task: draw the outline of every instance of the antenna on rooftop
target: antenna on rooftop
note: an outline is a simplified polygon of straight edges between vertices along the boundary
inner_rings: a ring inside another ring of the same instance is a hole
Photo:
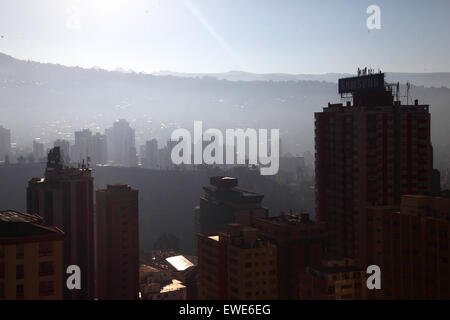
[[[410,89],[410,82],[408,81],[406,85],[407,89],[407,105],[409,105],[409,101]]]

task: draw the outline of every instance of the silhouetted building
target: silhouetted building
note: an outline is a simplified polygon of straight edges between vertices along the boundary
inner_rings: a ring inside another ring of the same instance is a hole
[[[198,297],[202,300],[228,299],[233,300],[252,300],[277,299],[277,250],[275,245],[259,237],[257,229],[236,224],[229,224],[226,232],[208,235],[202,233],[198,234]]]
[[[107,155],[107,139],[106,135],[103,135],[99,133],[96,133],[96,134],[92,136],[93,152],[91,156],[90,154],[90,163],[95,164],[105,164],[108,162]]]
[[[56,300],[62,298],[63,286],[63,243],[64,233],[56,227],[49,227],[42,224],[42,219],[39,215],[22,213],[14,211],[1,211],[0,216],[0,299],[15,300],[40,300],[47,299]]]
[[[146,142],[145,146],[144,147],[144,152],[143,156],[144,156],[143,162],[145,168],[156,169],[160,167],[159,163],[158,144],[157,140],[156,139],[152,139],[152,140]]]
[[[431,195],[437,196],[441,194],[441,178],[440,171],[436,169],[433,169],[432,174],[432,182],[431,191]]]
[[[58,147],[60,148],[61,158],[62,159],[64,163],[69,164],[70,162],[70,142],[66,140],[63,140],[59,139],[54,142],[54,147]]]
[[[219,176],[210,178],[211,186],[203,187],[205,194],[200,199],[200,206],[195,209],[197,229],[197,232],[210,233],[222,231],[226,229],[228,224],[233,223],[238,223],[243,225],[250,226],[254,218],[263,218],[268,216],[268,210],[260,205],[264,196],[259,194],[244,190],[237,187],[238,181],[235,177],[227,177]]]
[[[301,271],[299,277],[300,282],[299,293],[299,299],[304,300],[362,300],[366,299],[367,295],[365,273],[359,266],[358,262],[352,259],[343,259],[341,260],[324,260],[321,264],[309,267],[307,267],[305,271]]]
[[[44,158],[45,157],[44,144],[35,140],[33,142],[33,156],[36,162],[41,162]]]
[[[326,221],[329,229],[330,251],[332,257],[358,257],[364,265],[366,258],[365,235],[366,207],[372,205],[386,205],[399,204],[401,194],[424,194],[430,192],[431,184],[432,156],[430,138],[430,114],[428,105],[419,105],[416,99],[415,105],[401,105],[400,101],[394,101],[392,92],[384,81],[384,73],[366,75],[339,81],[339,91],[342,96],[352,94],[353,104],[330,104],[321,112],[315,113],[316,183],[316,213],[319,221]]]
[[[106,136],[99,133],[93,135],[91,131],[87,129],[83,129],[85,130],[75,132],[75,143],[72,147],[72,161],[81,163],[83,161],[88,162],[93,165],[99,164],[103,164],[107,163],[107,140]]]
[[[127,185],[108,185],[106,189],[96,191],[96,252],[97,298],[110,300],[125,299],[138,299],[139,287],[139,241],[138,218],[138,190],[133,189]]]
[[[0,126],[0,161],[5,161],[6,157],[10,157],[11,153],[11,134],[10,130],[7,129],[2,126]]]
[[[374,290],[368,293],[370,298],[379,299],[450,299],[450,258],[449,254],[450,238],[450,191],[442,192],[442,196],[403,195],[400,206],[379,206],[369,207],[367,211],[368,253],[368,263],[379,265],[382,273],[381,280],[381,290]]]
[[[94,244],[93,179],[90,168],[83,166],[76,168],[63,166],[59,146],[50,150],[44,178],[34,178],[29,181],[27,192],[27,211],[36,213],[42,216],[46,225],[56,226],[65,232],[64,247],[64,270],[70,265],[78,265],[81,270],[81,290],[65,290],[64,299],[94,299]]]
[[[92,146],[91,141],[92,133],[89,129],[85,129],[80,131],[76,131],[74,134],[75,138],[75,142],[71,150],[72,155],[71,157],[73,161],[80,164],[83,160],[86,161],[88,156],[92,154]]]
[[[114,164],[129,167],[133,167],[137,166],[137,159],[135,141],[135,130],[131,128],[128,122],[124,119],[120,119],[114,123],[112,128],[106,129],[105,131],[107,138],[107,144],[108,160],[112,161]]]
[[[256,218],[253,225],[258,229],[261,236],[272,241],[277,246],[278,292],[278,298],[283,300],[290,299],[298,299],[299,290],[298,287],[298,275],[299,271],[304,270],[306,266],[319,265],[324,256],[323,252],[326,245],[326,223],[310,221],[308,213],[303,213],[300,215],[284,214],[278,217]]]
[[[280,165],[279,171],[277,175],[278,180],[285,184],[294,183],[299,183],[305,180],[307,176],[307,172],[304,159],[303,157],[285,155],[279,158],[279,167]]]

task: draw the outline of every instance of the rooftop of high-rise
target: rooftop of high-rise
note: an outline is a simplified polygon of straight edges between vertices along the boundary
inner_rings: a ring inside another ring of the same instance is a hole
[[[281,213],[281,215],[272,217],[262,218],[260,218],[266,220],[283,225],[290,225],[294,226],[301,225],[311,225],[316,223],[316,222],[310,219],[310,215],[308,213],[294,214],[291,213],[287,214]]]
[[[220,198],[224,200],[236,202],[261,202],[264,197],[264,195],[242,189],[237,187],[238,183],[238,179],[234,177],[222,176],[217,176],[215,177],[211,177],[210,180],[211,185],[203,187],[205,191],[206,195]]]

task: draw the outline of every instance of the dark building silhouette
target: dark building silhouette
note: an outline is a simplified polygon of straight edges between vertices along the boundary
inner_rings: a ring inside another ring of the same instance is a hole
[[[68,265],[78,265],[81,270],[81,289],[69,290],[65,288],[64,299],[94,299],[94,224],[93,178],[91,174],[91,169],[83,165],[79,168],[67,167],[62,163],[59,146],[49,151],[45,178],[34,178],[29,181],[27,192],[27,210],[42,216],[46,225],[56,226],[65,232],[64,247],[64,273]]]
[[[422,299],[450,299],[450,258],[449,254],[450,240],[450,192],[446,191],[439,196],[411,195],[403,195],[400,206],[375,206],[367,209],[367,227],[368,263],[379,265],[382,271],[381,282],[381,290],[369,291],[369,298],[378,299]]]
[[[6,161],[11,155],[11,130],[7,129],[0,125],[0,161]]]
[[[432,179],[431,194],[437,196],[441,194],[441,178],[440,171],[436,169],[433,169],[432,174]]]
[[[353,259],[341,259],[339,260],[324,260],[319,264],[311,266],[300,272],[299,298],[302,300],[365,300],[367,297],[365,270],[360,267],[358,261]]]
[[[382,73],[374,74],[365,72],[362,76],[339,80],[339,91],[343,97],[353,98],[353,104],[330,104],[320,112],[315,113],[316,184],[316,212],[318,220],[327,222],[330,241],[330,254],[334,257],[358,257],[364,265],[366,261],[365,236],[366,206],[399,204],[402,194],[428,194],[431,190],[432,152],[430,140],[430,114],[428,105],[419,105],[417,99],[413,105],[401,105],[401,101],[394,101],[393,87],[386,84]]]
[[[278,293],[278,298],[283,300],[290,299],[298,299],[299,290],[298,287],[298,279],[299,271],[304,271],[306,266],[317,265],[321,262],[326,244],[326,227],[325,223],[311,221],[307,212],[300,215],[285,214],[277,217],[261,218],[256,218],[253,225],[258,229],[261,236],[275,243],[277,247]]]
[[[260,237],[257,229],[237,224],[229,224],[224,232],[210,234],[198,233],[198,299],[203,300],[221,300],[225,299],[236,300],[272,300],[277,298],[277,247],[269,241]]]
[[[259,194],[244,190],[237,187],[238,181],[235,177],[227,177],[220,176],[210,178],[211,186],[203,187],[205,194],[200,199],[200,206],[195,208],[197,229],[197,232],[208,233],[217,232],[226,230],[228,224],[233,223],[238,223],[246,226],[250,226],[254,218],[258,218],[267,217],[269,211],[261,205],[262,200],[264,196]]]
[[[106,189],[96,191],[96,261],[97,268],[96,273],[97,283],[96,298],[101,299],[113,300],[138,299],[139,289],[139,241],[138,218],[138,190],[133,189],[127,185],[108,185]]]

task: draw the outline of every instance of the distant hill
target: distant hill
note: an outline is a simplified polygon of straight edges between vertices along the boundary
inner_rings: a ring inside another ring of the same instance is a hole
[[[205,128],[280,128],[283,150],[295,154],[314,149],[314,112],[320,111],[329,102],[339,102],[336,80],[350,74],[300,75],[274,74],[262,75],[234,71],[222,74],[175,74],[168,72],[153,75],[124,71],[107,71],[97,68],[87,69],[19,60],[0,53],[0,124],[12,130],[13,141],[21,145],[31,145],[31,140],[38,137],[49,143],[58,138],[71,138],[75,129],[88,128],[95,132],[110,127],[113,121],[120,118],[126,118],[136,130],[137,148],[150,138],[158,138],[163,145],[176,127],[192,128],[193,120],[202,120]],[[412,82],[411,93],[412,98],[431,105],[433,142],[437,144],[448,144],[450,109],[450,83],[450,74],[414,74],[388,73],[388,81]]]
[[[231,71],[224,73],[179,73],[167,71],[163,71],[152,74],[157,75],[169,75],[179,77],[197,78],[200,77],[210,77],[232,81],[323,81],[337,83],[339,78],[349,77],[354,75],[347,73],[336,73],[314,74],[292,74],[278,73],[258,74],[239,71]],[[417,86],[434,87],[446,87],[450,88],[450,72],[436,73],[410,73],[386,72],[386,81],[391,82],[397,82],[404,83],[409,82]]]

